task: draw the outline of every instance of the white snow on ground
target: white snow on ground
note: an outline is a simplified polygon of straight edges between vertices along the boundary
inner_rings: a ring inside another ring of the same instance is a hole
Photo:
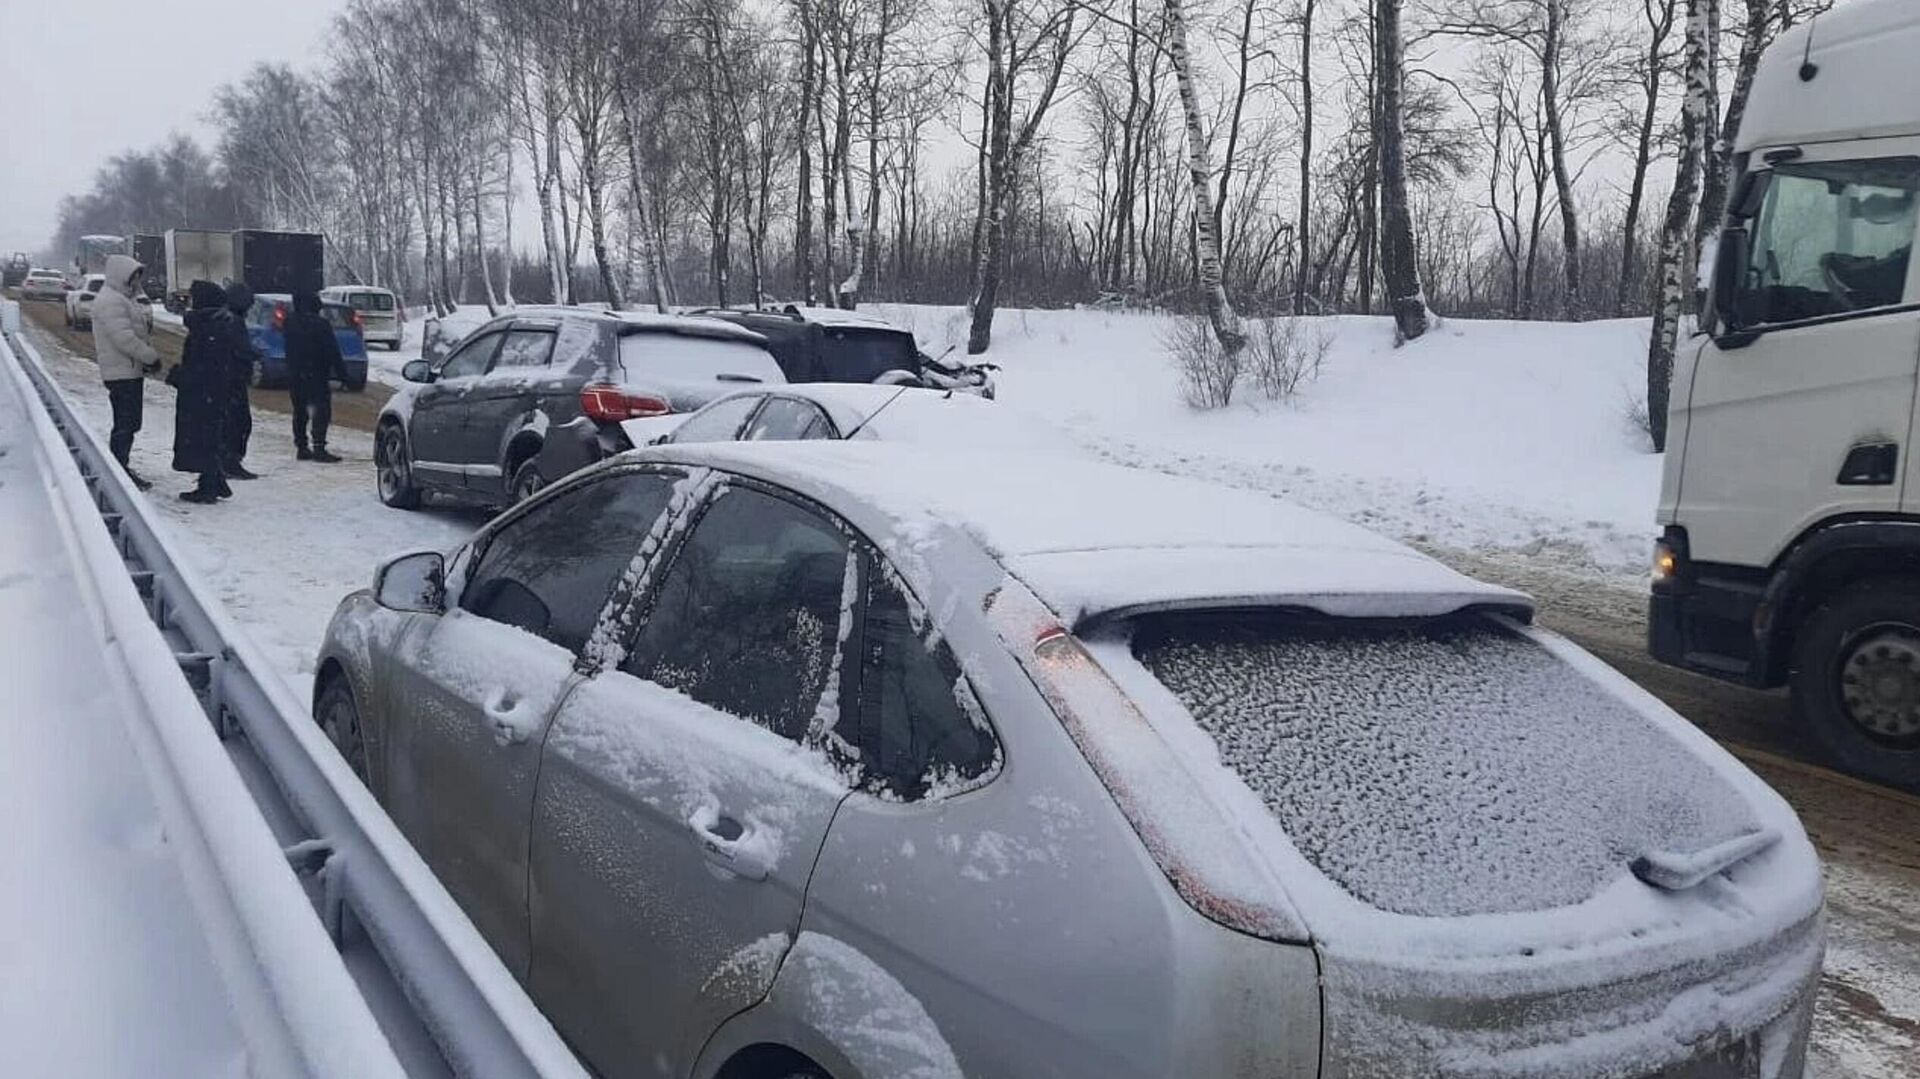
[[[1627,417],[1644,381],[1645,324],[1638,322],[1566,324],[1449,321],[1417,343],[1395,350],[1389,319],[1348,317],[1308,320],[1333,336],[1323,373],[1291,403],[1243,402],[1216,412],[1195,411],[1182,401],[1177,373],[1159,342],[1175,321],[1169,316],[1128,312],[1015,310],[1000,312],[988,360],[998,364],[999,401],[1050,418],[1118,462],[1205,478],[1271,493],[1423,546],[1514,549],[1585,572],[1637,575],[1648,562],[1661,461]],[[931,355],[965,338],[965,315],[959,308],[880,305],[874,309],[913,331]]]
[[[262,479],[232,483],[235,497],[213,506],[182,503],[175,494],[193,486],[191,477],[170,470],[175,391],[158,381],[147,381],[143,429],[134,443],[133,469],[156,483],[149,497],[166,524],[173,526],[174,551],[216,586],[232,617],[249,631],[302,701],[310,696],[313,660],[334,607],[345,594],[370,585],[375,564],[390,553],[423,547],[452,548],[485,518],[476,512],[452,510],[399,511],[382,506],[374,493],[371,435],[335,426],[328,447],[346,460],[329,465],[295,461],[288,414],[257,411],[247,463]],[[67,397],[103,436],[111,427],[111,414],[104,387],[92,362],[74,357],[28,322],[28,333]]]

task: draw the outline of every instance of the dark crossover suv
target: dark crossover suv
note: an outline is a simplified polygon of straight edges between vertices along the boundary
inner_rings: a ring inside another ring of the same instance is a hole
[[[776,309],[706,309],[698,313],[737,324],[765,336],[789,383],[880,383],[927,386],[993,397],[992,365],[966,365],[923,354],[910,331],[862,311],[789,305]]]
[[[375,455],[379,496],[389,506],[413,509],[427,492],[488,505],[505,505],[524,499],[549,481],[631,446],[618,426],[624,420],[692,411],[744,385],[786,381],[760,335],[715,319],[609,312],[567,308],[523,309],[485,323],[436,360],[415,360],[404,366],[403,377],[419,385],[396,395],[383,409],[377,425]]]

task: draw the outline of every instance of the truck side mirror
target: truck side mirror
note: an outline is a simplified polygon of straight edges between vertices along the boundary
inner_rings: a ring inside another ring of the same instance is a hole
[[[1750,312],[1745,310],[1747,298],[1744,287],[1750,261],[1750,237],[1746,228],[1730,227],[1724,229],[1719,239],[1713,275],[1711,299],[1713,321],[1717,324],[1716,341],[1722,348],[1739,348],[1751,343],[1759,335],[1751,329]]]

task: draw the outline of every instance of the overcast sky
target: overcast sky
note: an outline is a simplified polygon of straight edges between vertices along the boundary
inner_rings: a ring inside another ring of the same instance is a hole
[[[0,0],[0,110],[7,146],[0,158],[0,251],[37,251],[51,238],[61,197],[87,189],[96,169],[112,154],[153,145],[177,130],[210,142],[203,118],[216,87],[239,78],[255,62],[265,60],[301,63],[317,56],[329,21],[346,0]]]

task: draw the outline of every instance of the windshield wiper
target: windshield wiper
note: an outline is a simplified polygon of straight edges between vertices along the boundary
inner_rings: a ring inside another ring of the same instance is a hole
[[[757,384],[765,381],[757,376],[735,373],[723,373],[715,374],[716,381],[743,383],[752,383]]]
[[[1650,886],[1669,892],[1685,891],[1697,886],[1710,877],[1775,845],[1781,837],[1777,830],[1764,829],[1733,838],[1695,852],[1685,853],[1666,851],[1649,852],[1634,859],[1628,867],[1635,877]]]

